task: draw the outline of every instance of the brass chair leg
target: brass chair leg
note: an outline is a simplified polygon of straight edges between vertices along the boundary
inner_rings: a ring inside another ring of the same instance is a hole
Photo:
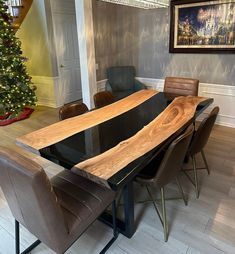
[[[193,168],[195,183],[196,197],[197,198],[199,198],[199,192],[198,181],[198,177],[197,173],[196,164],[195,156],[192,156]]]
[[[178,188],[179,191],[181,195],[184,202],[185,206],[187,206],[187,201],[188,201],[184,193],[182,186],[178,177],[176,177],[176,181]]]
[[[160,220],[162,224],[163,227],[163,225],[162,217],[158,209],[157,205],[153,196],[150,190],[146,184],[146,188],[151,200],[151,201],[153,204]]]
[[[210,170],[207,162],[205,154],[202,148],[201,153],[202,157],[205,165],[205,167],[201,168],[197,168],[196,165],[196,161],[195,156],[192,156],[193,169],[192,169],[194,173],[194,182],[191,178],[187,173],[186,171],[190,171],[191,169],[182,170],[183,172],[190,181],[194,186],[196,191],[196,197],[199,198],[199,184],[198,179],[197,170],[206,169],[209,176],[210,172]]]
[[[205,154],[202,148],[201,153],[201,154],[205,164],[207,172],[208,172],[208,175],[210,175],[210,171],[206,158]]]
[[[161,199],[162,207],[163,221],[164,235],[164,239],[166,243],[168,240],[168,228],[166,215],[165,200],[165,196],[164,187],[162,187],[161,190]]]
[[[164,230],[164,241],[167,242],[168,240],[168,228],[166,214],[165,201],[165,197],[164,188],[161,188],[161,196],[162,212],[162,217],[158,209],[156,202],[155,203],[154,198],[150,190],[146,184],[146,186],[147,190],[149,195],[152,200],[154,206],[160,220]]]

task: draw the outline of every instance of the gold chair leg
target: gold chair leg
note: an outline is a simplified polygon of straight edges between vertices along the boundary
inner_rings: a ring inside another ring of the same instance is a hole
[[[205,154],[202,148],[201,153],[201,154],[205,164],[207,172],[208,172],[208,175],[210,175],[210,171],[206,158]]]
[[[192,156],[193,168],[195,183],[196,197],[197,198],[199,198],[199,192],[198,181],[198,177],[197,173],[196,164],[195,156]]]
[[[162,224],[163,227],[163,225],[162,217],[158,209],[157,205],[153,196],[148,186],[146,184],[146,188],[152,203],[153,203],[154,206],[160,220]]]
[[[158,209],[156,202],[155,203],[154,198],[150,190],[146,184],[146,186],[147,190],[149,195],[152,200],[154,206],[160,220],[164,230],[164,241],[167,242],[168,240],[168,228],[166,214],[165,201],[165,197],[164,188],[161,188],[161,196],[162,212],[162,217]]]
[[[185,195],[180,181],[178,177],[176,177],[176,181],[178,188],[179,192],[181,195],[184,202],[185,206],[187,206],[187,199]]]
[[[166,215],[165,200],[165,194],[164,187],[162,187],[161,190],[161,199],[162,207],[163,221],[164,237],[165,242],[169,241],[168,240],[168,228]]]

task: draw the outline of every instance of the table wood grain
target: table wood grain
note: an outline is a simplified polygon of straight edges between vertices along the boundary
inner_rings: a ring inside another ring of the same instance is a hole
[[[208,99],[207,98],[190,96],[186,97],[181,96],[174,99],[172,103],[159,115],[151,122],[142,129],[136,134],[130,138],[121,142],[116,146],[99,155],[78,164],[72,168],[72,171],[103,185],[109,186],[107,180],[119,171],[138,158],[160,145],[186,124],[194,117],[198,104]]]
[[[136,107],[153,96],[159,92],[155,90],[141,90],[123,99],[102,108],[89,112],[85,114],[64,120],[46,127],[30,133],[16,139],[16,143],[20,146],[25,148],[30,151],[38,154],[40,149],[44,148],[67,138],[75,134],[97,125],[101,123],[109,120],[130,110]]]

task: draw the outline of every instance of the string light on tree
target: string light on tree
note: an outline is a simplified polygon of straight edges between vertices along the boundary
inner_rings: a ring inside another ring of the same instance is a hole
[[[18,38],[16,38],[15,33],[11,25],[12,17],[7,13],[8,8],[5,4],[6,1],[0,0],[0,116],[9,113],[13,113],[12,115],[14,116],[22,112],[25,106],[34,106],[36,103],[35,88],[36,87],[32,86],[31,78],[27,72],[26,68],[25,63],[27,59],[22,56],[21,44]]]

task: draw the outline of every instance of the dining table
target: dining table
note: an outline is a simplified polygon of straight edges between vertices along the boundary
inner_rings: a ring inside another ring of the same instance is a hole
[[[153,90],[141,90],[129,96],[104,107],[92,110],[82,115],[70,118],[53,124],[20,137],[15,141],[18,145],[49,160],[54,163],[54,166],[59,165],[78,174],[106,187],[122,193],[123,201],[123,218],[117,218],[117,225],[119,232],[128,237],[132,237],[136,230],[136,225],[134,217],[134,203],[133,182],[137,174],[156,156],[164,149],[178,136],[213,102],[213,98],[208,98],[197,96],[182,96],[175,94],[170,94]],[[112,224],[112,218],[110,212],[106,212],[99,217],[102,221],[111,226]]]

